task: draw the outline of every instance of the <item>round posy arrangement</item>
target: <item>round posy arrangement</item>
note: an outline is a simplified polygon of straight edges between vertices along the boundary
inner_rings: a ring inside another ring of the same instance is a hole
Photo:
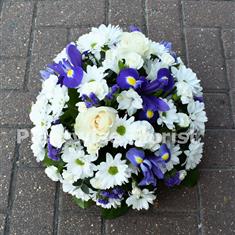
[[[206,114],[202,96],[202,88],[196,74],[184,65],[182,61],[172,50],[171,43],[167,42],[156,43],[150,40],[137,28],[132,27],[130,32],[123,32],[119,27],[102,25],[97,28],[92,28],[90,33],[80,36],[76,42],[69,43],[66,47],[41,74],[43,81],[41,91],[32,107],[30,117],[34,125],[32,129],[32,149],[37,161],[42,161],[46,167],[45,172],[54,181],[60,181],[64,192],[71,193],[79,206],[84,207],[94,204],[100,206],[104,217],[109,218],[119,215],[129,208],[140,210],[149,208],[149,204],[153,203],[158,193],[158,186],[161,181],[169,187],[182,184],[189,185],[195,185],[197,177],[196,167],[202,159],[203,143],[201,139],[205,131]]]

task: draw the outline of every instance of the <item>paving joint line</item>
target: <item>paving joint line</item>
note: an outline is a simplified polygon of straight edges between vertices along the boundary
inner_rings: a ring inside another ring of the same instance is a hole
[[[201,194],[200,186],[198,182],[197,187],[197,206],[199,210],[198,211],[198,215],[197,213],[198,219],[198,233],[199,235],[203,235],[204,234],[203,225],[202,207]]]
[[[12,211],[14,201],[15,197],[15,193],[17,176],[18,168],[17,163],[19,159],[19,144],[17,144],[17,140],[16,139],[15,145],[15,149],[13,161],[12,165],[10,181],[8,197],[8,200],[7,211],[4,226],[4,235],[9,235],[10,233],[10,227]]]
[[[34,34],[36,21],[37,15],[37,6],[38,0],[35,0],[33,3],[33,12],[32,16],[31,27],[29,39],[27,55],[26,66],[24,79],[23,88],[26,91],[28,91],[28,85],[29,79],[30,67],[32,59],[32,54],[34,38]]]
[[[186,32],[185,25],[185,20],[184,7],[184,3],[182,0],[180,3],[181,22],[182,32],[184,44],[184,50],[185,58],[187,66],[189,66],[189,59],[188,48],[188,44]]]
[[[231,92],[230,93],[231,89],[231,88],[229,80],[227,66],[226,62],[225,49],[223,40],[222,35],[222,28],[220,28],[219,33],[219,37],[220,35],[219,40],[220,38],[219,42],[221,46],[223,53],[224,66],[225,70],[226,82],[229,89],[229,94],[228,92],[229,99],[229,103],[231,115],[232,120],[233,124],[233,128],[235,128],[235,122],[234,117],[233,115],[235,111],[233,107],[233,104],[234,106],[232,99],[233,101],[232,97],[233,99]]]
[[[51,234],[56,235],[58,234],[59,216],[59,205],[60,189],[60,184],[58,181],[56,184],[55,196],[54,203],[54,208],[53,223],[53,233]]]

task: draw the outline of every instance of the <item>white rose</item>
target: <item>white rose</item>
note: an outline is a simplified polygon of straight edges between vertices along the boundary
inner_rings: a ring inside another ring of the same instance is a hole
[[[106,80],[102,79],[101,80],[95,81],[91,81],[86,83],[82,85],[79,89],[80,94],[84,94],[88,96],[92,93],[94,93],[97,97],[99,100],[103,100],[107,94],[108,94],[109,90]]]
[[[115,122],[116,116],[117,111],[115,109],[108,107],[100,106],[102,107],[94,107],[90,108],[83,112],[78,114],[75,124],[75,132],[78,137],[83,140],[85,145],[88,146],[91,144],[99,143],[103,141],[107,141],[108,140],[108,136],[110,133],[111,128]]]
[[[120,59],[119,60],[123,59],[125,60],[125,64],[129,67],[131,68],[140,69],[143,65],[144,62],[141,56],[135,52],[123,52],[123,53],[121,52],[119,56]]]
[[[58,181],[62,179],[62,178],[59,172],[57,167],[53,166],[50,166],[46,168],[45,171],[46,175],[52,180],[54,181]]]
[[[127,51],[134,52],[135,52],[142,56],[148,51],[149,47],[149,41],[145,36],[145,35],[140,32],[136,31],[134,32],[126,32],[122,34],[121,39],[121,40],[118,46],[122,49]]]
[[[190,123],[190,119],[189,119],[188,115],[187,115],[184,113],[178,113],[178,121],[179,119],[178,124],[180,127],[188,127]]]
[[[167,65],[170,66],[174,64],[175,62],[175,58],[168,53],[165,53],[160,56],[162,63]]]
[[[69,135],[68,131],[65,131],[63,125],[61,124],[57,124],[59,125],[53,125],[51,128],[50,137],[50,141],[51,145],[57,148],[60,148],[64,142],[68,139],[70,139],[70,133]]]

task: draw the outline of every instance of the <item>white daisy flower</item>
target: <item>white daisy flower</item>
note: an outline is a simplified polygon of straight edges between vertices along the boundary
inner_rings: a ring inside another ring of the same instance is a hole
[[[95,34],[100,34],[105,38],[104,43],[106,45],[111,48],[120,41],[120,36],[121,38],[122,31],[119,26],[114,26],[110,24],[107,26],[106,26],[103,24],[96,28],[92,27],[92,32],[97,33]]]
[[[90,181],[92,186],[95,188],[102,189],[108,189],[115,186],[120,185],[121,185],[128,182],[128,178],[130,177],[128,169],[128,165],[126,164],[126,160],[121,160],[122,154],[118,154],[113,158],[111,154],[107,152],[106,157],[106,162],[99,163],[101,164],[97,166],[97,171],[94,178]]]
[[[207,118],[205,110],[204,112],[205,107],[204,103],[197,101],[196,101],[188,104],[187,109],[189,114],[190,120],[191,118],[190,129],[194,131],[196,131],[195,130],[199,132],[199,134],[204,135],[205,131],[205,121],[206,123],[208,119]]]
[[[125,110],[127,110],[128,115],[131,116],[139,109],[142,109],[143,106],[142,105],[143,102],[141,97],[139,96],[137,92],[132,89],[130,89],[126,91],[122,91],[118,96],[117,99],[118,105],[119,103],[118,109]]]
[[[193,99],[193,95],[196,95],[201,94],[202,88],[200,85],[200,80],[196,78],[198,77],[196,75],[190,68],[186,68],[186,66],[184,65],[182,65],[179,68],[179,69],[174,68],[176,67],[172,67],[172,72],[174,76],[175,76],[177,80],[176,84],[177,90],[177,96],[178,94],[181,98],[182,103],[185,104],[189,103]]]
[[[86,155],[84,151],[82,150],[78,150],[71,148],[67,151],[64,151],[61,157],[64,162],[66,162],[67,171],[71,173],[73,176],[75,180],[87,178],[85,177],[92,177],[94,173],[95,164],[91,163],[97,159],[97,156],[95,155]]]
[[[113,199],[111,198],[109,199],[107,204],[102,203],[97,200],[96,201],[96,205],[99,206],[100,206],[107,209],[116,208],[120,207],[121,205],[121,199]]]
[[[133,144],[133,141],[130,134],[131,134],[131,125],[134,121],[134,117],[127,119],[127,115],[126,114],[124,118],[121,118],[117,117],[115,121],[114,125],[111,131],[110,138],[112,141],[113,139],[113,147],[116,148],[119,146],[124,147],[126,148],[127,144]]]
[[[203,147],[203,143],[200,142],[200,140],[197,140],[193,139],[190,144],[189,147],[189,149],[185,151],[184,152],[187,157],[186,162],[186,170],[194,169],[200,162],[202,157]]]
[[[152,204],[153,204],[153,202],[156,198],[153,191],[148,191],[150,190],[146,189],[141,190],[140,188],[134,187],[131,194],[127,199],[126,202],[128,206],[132,206],[133,209],[141,210],[142,209],[148,210],[149,208],[149,203]]]
[[[168,111],[164,112],[159,111],[159,117],[157,121],[158,125],[162,125],[164,123],[167,127],[168,129],[173,130],[175,127],[174,123],[177,123],[178,121],[178,117],[176,107],[173,102],[172,100],[167,101],[165,98],[164,100],[168,105],[171,108]]]
[[[50,166],[46,168],[45,171],[46,175],[53,181],[60,181],[62,178],[59,172],[57,167],[53,166]]]

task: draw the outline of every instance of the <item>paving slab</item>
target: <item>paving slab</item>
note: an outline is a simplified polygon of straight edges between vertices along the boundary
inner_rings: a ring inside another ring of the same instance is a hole
[[[72,0],[54,1],[48,0],[46,1],[42,1],[38,3],[37,25],[43,26],[58,25],[72,26],[81,25],[99,25],[105,22],[105,0],[94,1],[92,0]]]
[[[0,53],[1,56],[25,56],[27,55],[30,35],[32,23],[33,9],[33,2],[7,2],[3,4],[2,11],[2,22],[0,28],[0,33],[2,36],[1,48]]]
[[[184,48],[185,48],[183,39],[182,22],[181,8],[180,1],[176,0],[162,0],[156,1],[152,0],[148,0],[146,4],[147,4],[147,14],[148,30],[149,36],[152,40],[161,41],[163,40],[173,42],[173,48],[179,55],[184,55]]]
[[[205,90],[218,89],[228,89],[228,83],[226,77],[225,61],[224,59],[223,50],[220,39],[220,29],[186,29],[187,46],[188,52],[188,57],[189,67],[193,69],[201,80],[202,85]]]
[[[55,185],[45,174],[40,168],[39,170],[33,169],[19,169],[17,175],[16,184],[13,207],[10,219],[10,234],[52,234],[53,228],[54,202],[55,194]]]

